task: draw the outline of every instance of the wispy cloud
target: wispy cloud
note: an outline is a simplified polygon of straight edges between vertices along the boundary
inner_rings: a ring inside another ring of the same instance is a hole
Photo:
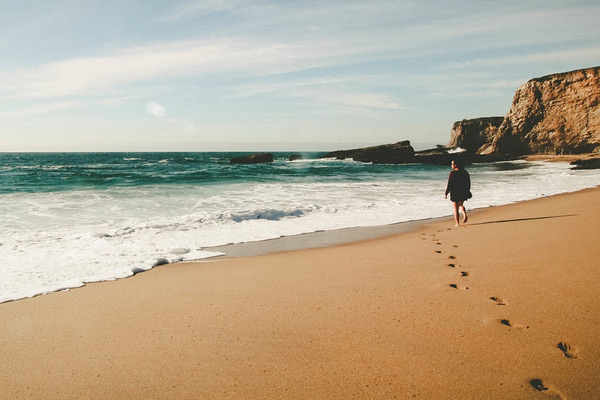
[[[93,99],[72,100],[58,101],[54,101],[31,104],[26,104],[15,110],[0,110],[0,116],[7,118],[15,118],[35,115],[52,113],[76,108],[93,107],[115,107],[126,102],[139,97],[139,96],[110,96],[105,98]],[[30,101],[25,102],[30,103]]]
[[[368,93],[324,90],[326,91],[316,91],[297,91],[290,94],[291,96],[307,98],[312,98],[315,103],[325,103],[351,111],[400,110],[402,107],[394,97],[388,94],[378,93]]]
[[[70,109],[82,106],[84,103],[77,101],[61,101],[57,102],[53,102],[45,104],[29,106],[16,111],[0,111],[0,116],[11,118],[21,117],[48,113]]]
[[[323,78],[318,78],[316,79],[294,80],[289,80],[278,82],[258,82],[231,87],[228,94],[224,97],[225,99],[250,97],[262,95],[269,95],[286,93],[296,89],[301,88],[336,85],[346,81],[350,78],[331,78],[327,79]]]
[[[478,13],[463,15],[455,13],[448,17],[413,23],[410,18],[424,9],[412,4],[406,4],[383,2],[370,3],[350,2],[346,8],[340,2],[333,6],[313,7],[271,6],[266,18],[274,27],[283,28],[280,24],[288,24],[291,33],[280,40],[271,38],[268,30],[247,35],[227,36],[211,39],[188,40],[144,45],[119,49],[103,55],[52,62],[27,70],[0,70],[0,91],[18,98],[42,98],[119,93],[130,84],[145,81],[165,81],[172,78],[191,78],[210,74],[235,73],[241,76],[257,76],[286,73],[322,67],[375,62],[387,59],[408,59],[412,57],[424,57],[457,51],[474,51],[493,48],[535,44],[549,39],[540,35],[521,35],[522,29],[527,29],[527,22],[539,26],[552,25],[561,18],[570,26],[576,18],[590,9],[582,6],[564,15],[560,11],[516,11],[497,16],[493,24]],[[188,2],[172,10],[171,18],[183,18],[233,9],[241,4],[240,0],[208,0]],[[560,31],[554,35],[550,27],[542,32],[550,34],[553,40],[561,40]],[[466,62],[485,64],[498,57],[491,57]],[[511,43],[503,40],[502,32],[510,32]],[[517,56],[507,56],[502,62],[509,62]],[[587,57],[579,51],[577,57]],[[537,57],[552,57],[543,53]],[[482,39],[462,40],[467,37]],[[595,29],[587,24],[586,29]]]
[[[584,64],[589,62],[589,65],[581,65],[581,67],[594,66],[600,63],[600,45],[592,45],[583,47],[560,50],[540,52],[536,52],[528,54],[513,55],[498,57],[477,58],[470,60],[450,63],[448,67],[455,68],[465,69],[477,67],[499,66],[528,64],[551,63],[556,63],[565,60],[580,60],[579,62]]]
[[[289,101],[291,99],[316,109],[325,109],[329,112],[336,110],[338,112],[355,112],[395,110],[404,109],[394,96],[387,93],[378,93],[373,87],[369,90],[360,89],[360,77],[353,77],[349,76],[344,78],[324,79],[314,79],[268,83],[256,83],[232,88],[231,93],[225,98],[241,98],[258,96],[262,97],[269,96],[276,99]]]
[[[178,6],[165,16],[163,20],[172,21],[176,21],[200,17],[216,13],[229,11],[243,4],[243,0],[196,0]]]
[[[284,73],[322,66],[336,64],[340,58],[353,53],[356,49],[340,48],[330,41],[286,44],[272,41],[257,41],[226,39],[208,41],[187,41],[154,45],[121,50],[106,56],[74,59],[49,63],[32,70],[0,71],[0,91],[11,93],[15,98],[48,98],[70,96],[115,93],[128,84],[155,79],[163,79],[200,76],[206,74],[217,74],[234,71],[246,75],[263,75]]]
[[[168,21],[178,21],[207,15],[215,13],[229,11],[243,4],[244,0],[196,0],[194,1],[190,1],[174,8],[171,12],[164,16],[163,20]]]

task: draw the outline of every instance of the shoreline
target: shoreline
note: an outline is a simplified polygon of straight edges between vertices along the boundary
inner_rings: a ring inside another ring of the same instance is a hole
[[[140,227],[129,236],[125,218],[112,225],[104,224],[90,213],[101,240],[90,234],[90,225],[72,223],[57,227],[64,231],[63,236],[72,239],[59,241],[53,246],[37,245],[36,233],[23,231],[16,234],[26,243],[30,239],[32,246],[23,245],[20,254],[12,250],[20,245],[9,240],[5,242],[3,253],[8,255],[9,272],[23,277],[23,285],[13,285],[7,280],[2,303],[105,280],[124,279],[160,264],[223,257],[216,252],[224,252],[233,257],[324,246],[357,241],[402,232],[408,228],[390,222],[408,218],[426,218],[432,215],[451,215],[451,205],[436,196],[429,196],[422,201],[411,196],[406,202],[407,214],[402,207],[387,215],[386,202],[378,202],[386,218],[378,218],[379,214],[369,212],[368,208],[356,218],[351,214],[346,214],[341,223],[328,223],[320,224],[318,219],[305,219],[299,217],[298,222],[285,218],[287,210],[270,207],[283,216],[280,226],[273,224],[264,231],[260,228],[262,221],[252,221],[248,224],[237,224],[217,230],[218,240],[212,240],[210,219],[214,217],[219,223],[220,215],[209,212],[207,222],[194,221],[194,213],[182,213],[181,218],[173,220],[178,236],[171,236],[169,226],[160,237],[153,234],[154,221],[158,221],[158,230],[164,222],[160,216],[150,211],[139,223]],[[69,254],[58,259],[56,268],[49,267],[41,280],[31,279],[28,288],[27,279],[40,273],[33,263],[23,262],[38,259],[42,268],[45,259],[52,259],[55,254]],[[480,203],[476,194],[472,206],[478,208],[517,201],[521,198],[535,196],[541,193],[530,193],[526,195],[509,195],[499,201]],[[587,182],[597,183],[597,174],[591,182],[584,173],[573,175],[582,182],[571,184],[558,185],[551,193],[561,190],[572,190],[588,186]],[[249,219],[261,219],[262,210],[250,208]],[[240,244],[199,248],[203,244],[229,243],[239,241],[245,241]],[[388,190],[384,196],[393,204],[396,199],[394,190]],[[413,219],[406,226],[428,223],[428,219]],[[338,230],[330,233],[322,232],[301,234],[315,229]],[[273,240],[260,240],[268,237],[275,238],[283,233],[288,236]],[[62,285],[53,284],[61,275],[65,278]],[[338,228],[349,224],[364,225],[356,228]],[[94,268],[94,260],[106,264],[100,268]],[[98,209],[104,206],[101,201],[93,204]],[[22,207],[16,215],[27,215]],[[69,203],[73,200],[68,197],[59,201]],[[561,165],[553,168],[563,170],[568,167]],[[40,207],[44,207],[44,198],[40,198]],[[531,163],[532,168],[537,168],[539,163]],[[127,236],[124,240],[120,240],[121,233]],[[48,234],[42,230],[37,236]],[[297,211],[302,214],[304,210],[300,207]],[[188,222],[192,224],[192,229],[188,229]],[[372,196],[381,196],[374,191]],[[518,190],[505,193],[519,193]],[[373,226],[369,224],[390,224]],[[188,196],[185,201],[195,198]],[[471,208],[470,200],[466,205]],[[138,205],[131,208],[134,212]]]
[[[0,304],[0,342],[2,398],[216,398],[286,398],[377,399],[381,398],[474,399],[597,398],[600,392],[600,346],[597,333],[600,328],[600,313],[597,238],[600,233],[600,187],[476,211],[464,228],[452,228],[445,219],[422,225],[417,230],[346,244],[256,256],[220,258],[207,262],[185,262],[160,266],[131,278],[90,284],[81,288]]]
[[[246,257],[271,254],[281,252],[319,248],[353,243],[373,239],[381,238],[396,234],[406,233],[417,230],[425,225],[446,220],[451,221],[452,217],[450,210],[447,216],[426,218],[417,220],[404,221],[382,225],[353,227],[304,233],[300,234],[250,242],[236,243],[201,248],[205,251],[223,253],[209,258],[194,260],[186,260],[182,262],[196,262],[209,261],[226,257]],[[543,162],[570,163],[581,159],[585,160],[598,157],[598,153],[585,153],[572,155],[529,155],[522,159],[528,162]],[[489,206],[468,210],[470,215],[492,207],[498,207],[571,193],[590,189],[585,187],[574,192],[567,192],[496,206]]]
[[[249,257],[293,251],[321,248],[355,243],[405,233],[413,232],[428,224],[451,219],[451,215],[417,220],[404,221],[385,225],[363,226],[312,232],[258,241],[237,243],[219,246],[214,246],[202,248],[203,251],[223,253],[209,258],[193,260],[186,260],[181,262],[195,262],[212,261],[216,259],[234,257]]]

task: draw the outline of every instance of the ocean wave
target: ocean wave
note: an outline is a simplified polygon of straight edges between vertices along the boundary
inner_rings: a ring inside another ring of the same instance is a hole
[[[261,220],[278,221],[285,218],[296,218],[304,216],[306,212],[310,212],[310,210],[306,209],[281,210],[275,209],[261,209],[259,210],[255,210],[236,213],[228,213],[231,220],[238,223],[245,221],[256,220]]]
[[[84,190],[41,192],[38,184],[36,193],[14,192],[0,195],[0,214],[3,222],[0,226],[0,301],[71,287],[85,282],[130,276],[165,261],[172,262],[210,257],[216,255],[202,250],[212,246],[263,240],[323,230],[384,224],[449,215],[452,207],[443,198],[448,169],[424,166],[373,166],[346,160],[307,160],[300,163],[280,161],[277,167],[269,166],[260,169],[230,166],[222,155],[217,162],[183,167],[176,161],[184,158],[163,154],[140,156],[141,161],[126,169],[109,158],[99,158],[97,164],[111,165],[112,169],[98,176],[105,186],[86,186]],[[473,183],[473,198],[467,204],[469,209],[505,204],[600,184],[600,173],[596,171],[571,171],[567,165],[516,162],[506,166],[476,165],[469,167]],[[149,160],[157,166],[158,160],[173,160],[165,167],[144,170],[144,178],[127,187],[123,186],[125,179],[110,181],[104,178],[113,174],[134,174]],[[149,178],[164,171],[177,178],[178,185],[164,184],[164,178]],[[211,164],[210,179],[197,174],[207,164]],[[85,159],[78,166],[96,164]]]

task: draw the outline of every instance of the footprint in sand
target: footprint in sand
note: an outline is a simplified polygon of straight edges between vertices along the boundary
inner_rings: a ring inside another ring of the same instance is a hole
[[[439,254],[440,254],[443,252],[439,250],[434,251]]]
[[[451,284],[449,285],[451,288],[465,290],[469,290],[469,287],[457,285],[458,284]]]
[[[576,348],[565,342],[562,342],[558,343],[557,348],[560,349],[567,358],[574,359],[578,358],[578,352]]]
[[[454,259],[452,260],[456,259],[456,256],[452,255],[451,255],[447,258],[452,259]]]
[[[542,392],[551,398],[558,399],[565,399],[567,398],[554,388],[546,386],[541,379],[533,379],[529,381],[530,385],[538,392]]]
[[[452,268],[455,268],[456,267],[454,263],[449,263],[448,266]]]
[[[498,297],[490,297],[490,299],[496,303],[498,305],[506,305],[506,303],[502,298]]]
[[[514,328],[519,329],[525,330],[530,328],[529,326],[516,323],[513,322],[507,319],[503,319],[499,321],[501,322],[500,323],[506,326]]]
[[[465,271],[462,271],[460,274],[461,277],[465,277],[469,276],[469,273]]]

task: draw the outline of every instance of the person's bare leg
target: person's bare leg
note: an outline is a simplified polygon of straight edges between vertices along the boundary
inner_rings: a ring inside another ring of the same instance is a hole
[[[458,227],[459,225],[459,203],[457,202],[453,202],[453,208],[454,214],[455,226]]]
[[[464,218],[463,219],[463,223],[466,223],[468,221],[468,217],[466,209],[464,206],[463,202],[460,202],[459,205],[459,210],[462,210]]]

